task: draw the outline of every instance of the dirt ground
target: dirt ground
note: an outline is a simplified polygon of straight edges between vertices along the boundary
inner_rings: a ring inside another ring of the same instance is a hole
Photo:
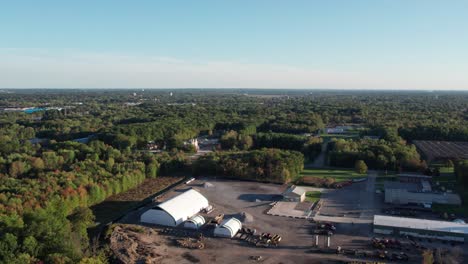
[[[259,233],[263,232],[282,235],[282,240],[278,246],[269,248],[257,247],[238,238],[229,239],[212,237],[212,228],[205,227],[200,231],[205,235],[204,249],[188,249],[178,246],[174,241],[183,237],[196,235],[183,229],[179,229],[183,236],[163,232],[166,228],[153,225],[143,224],[139,222],[140,215],[154,205],[149,205],[124,217],[121,221],[123,223],[149,227],[153,230],[151,235],[142,236],[143,242],[135,242],[139,245],[144,244],[151,248],[152,243],[159,245],[159,249],[155,249],[154,254],[166,255],[171,257],[159,259],[154,256],[154,262],[147,263],[254,263],[250,256],[263,256],[262,263],[341,263],[354,260],[363,261],[364,259],[342,255],[318,253],[310,253],[316,237],[313,233],[315,224],[310,220],[267,215],[272,203],[279,200],[284,186],[279,185],[251,182],[205,179],[207,180],[197,180],[188,185],[183,184],[164,195],[163,200],[178,194],[182,190],[194,188],[201,192],[216,209],[208,215],[204,215],[207,220],[223,212],[227,216],[238,216],[242,211],[252,215],[253,220],[242,224],[246,227],[256,229]],[[371,225],[367,223],[339,223],[337,227],[337,233],[331,237],[331,247],[335,249],[338,245],[344,248],[373,250],[369,247],[372,236]],[[327,237],[319,236],[319,247],[325,248]],[[205,182],[211,183],[213,187],[204,187]],[[365,259],[369,261],[376,261],[371,259]],[[366,189],[366,184],[362,187]]]

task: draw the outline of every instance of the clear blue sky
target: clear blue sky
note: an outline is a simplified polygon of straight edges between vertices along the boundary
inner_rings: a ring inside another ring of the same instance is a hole
[[[28,1],[14,0],[0,3],[0,88],[31,87],[155,87],[244,87],[325,88],[468,89],[468,1],[396,0],[340,0],[263,1],[255,0],[207,1],[203,0],[139,1],[87,1]]]

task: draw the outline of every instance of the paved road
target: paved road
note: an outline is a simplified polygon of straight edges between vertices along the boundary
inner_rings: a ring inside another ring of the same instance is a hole
[[[369,171],[368,174],[367,182],[366,183],[365,190],[361,191],[359,197],[359,207],[361,211],[360,218],[363,219],[373,219],[373,217],[376,211],[375,194],[375,183],[377,175],[377,171]]]
[[[322,148],[321,153],[317,156],[313,162],[314,163],[309,164],[309,166],[314,167],[324,167],[325,165],[326,150],[328,143],[329,142],[326,142],[322,144]]]
[[[347,188],[359,188],[352,191],[352,189],[348,189],[348,193],[346,197],[338,196],[338,193],[334,194],[333,192],[339,192],[342,196],[345,189],[335,190],[329,190],[328,202],[326,198],[323,206],[329,206],[336,207],[341,205],[344,208],[341,208],[343,214],[342,216],[322,215],[318,214],[312,218],[316,221],[326,221],[340,223],[364,223],[368,224],[373,222],[373,217],[377,211],[378,207],[378,203],[375,198],[375,184],[377,173],[376,171],[369,171],[367,182],[359,183],[350,187],[344,187]],[[355,217],[349,214],[350,210],[357,213]],[[350,203],[353,208],[346,209],[346,206],[350,207]]]
[[[349,223],[360,224],[358,223],[364,224],[368,224],[373,223],[373,219],[364,218],[366,219],[361,218],[345,217],[335,217],[331,216],[315,215],[317,216],[313,217],[313,220],[319,222],[325,222],[344,223]]]

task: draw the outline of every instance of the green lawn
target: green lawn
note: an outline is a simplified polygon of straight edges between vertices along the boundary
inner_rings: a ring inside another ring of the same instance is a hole
[[[305,200],[309,202],[316,202],[320,199],[321,195],[321,192],[317,191],[310,191],[306,192],[306,198]]]
[[[367,177],[367,175],[365,174],[359,174],[352,170],[347,170],[343,169],[339,170],[330,169],[332,170],[326,169],[304,169],[300,176],[303,177],[310,177],[325,178],[329,177],[335,179],[336,182],[348,181],[349,180]]]

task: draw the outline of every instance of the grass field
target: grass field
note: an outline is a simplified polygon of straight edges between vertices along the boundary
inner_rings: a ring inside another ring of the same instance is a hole
[[[325,169],[304,169],[300,176],[303,177],[308,177],[327,178],[331,178],[335,180],[337,182],[348,181],[354,179],[362,178],[368,176],[365,174],[359,174],[352,170],[345,170]]]
[[[316,202],[320,199],[321,195],[321,192],[317,191],[310,191],[306,192],[306,198],[305,200],[309,202]]]

